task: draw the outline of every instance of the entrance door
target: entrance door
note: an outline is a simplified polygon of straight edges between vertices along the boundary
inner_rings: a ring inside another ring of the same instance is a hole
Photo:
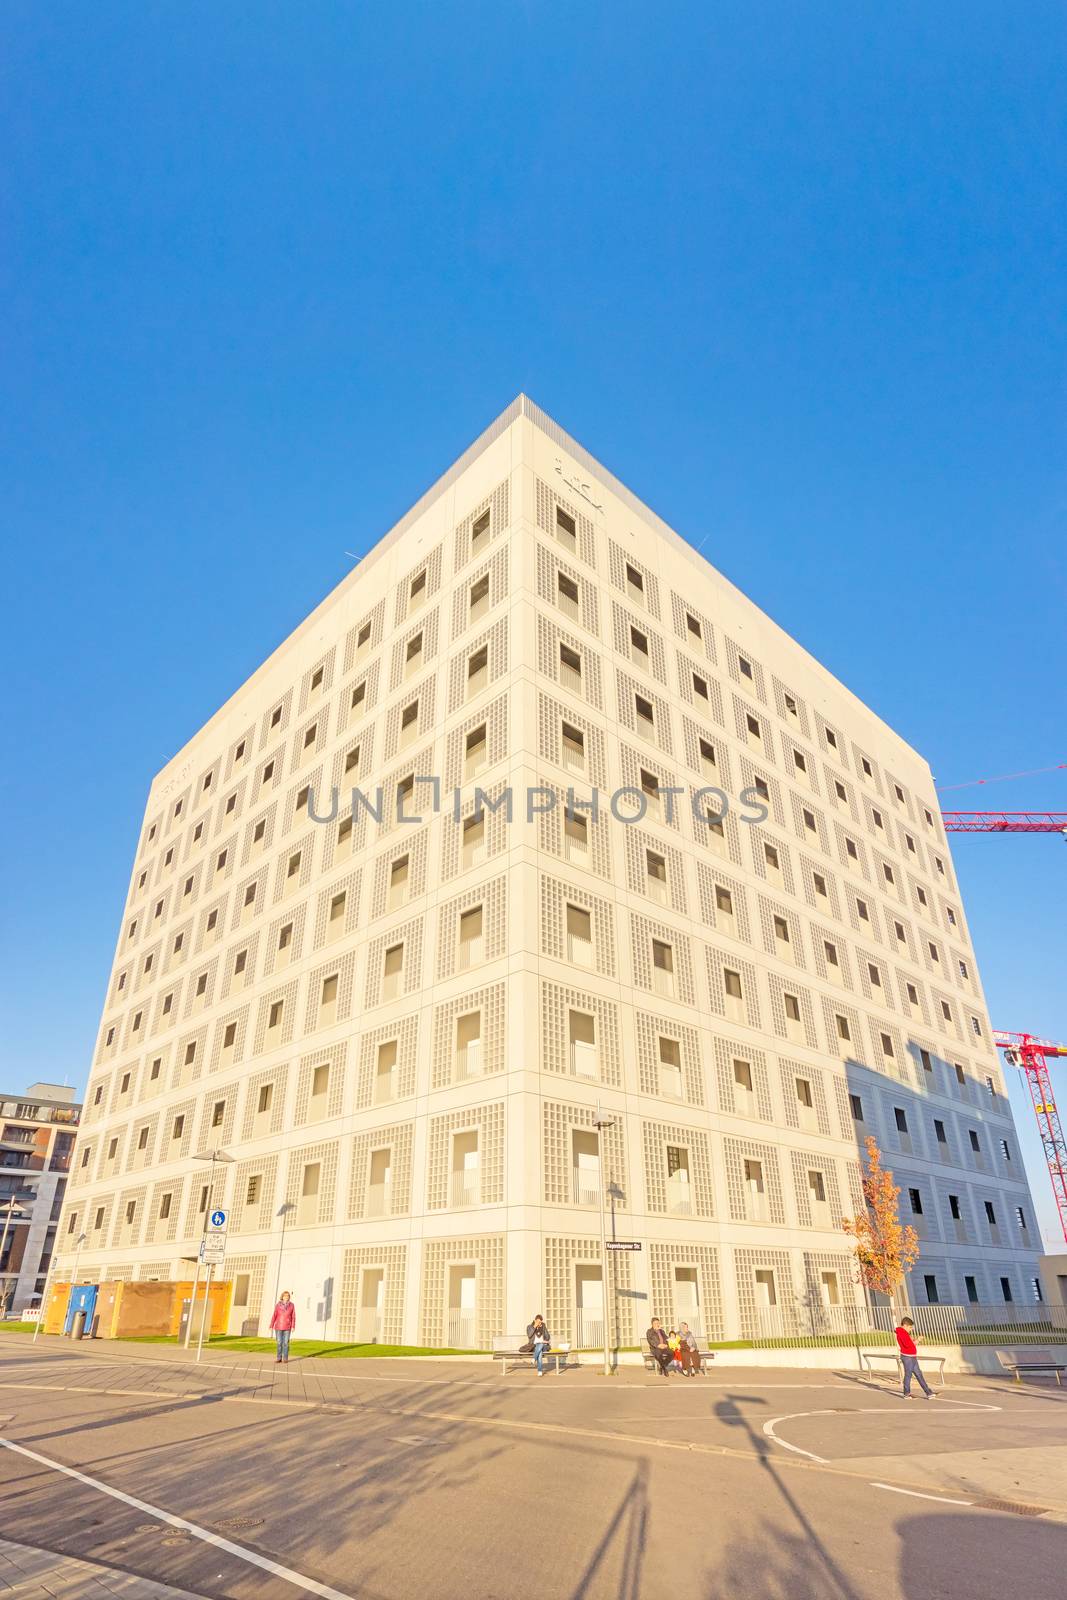
[[[476,1268],[473,1263],[452,1265],[449,1270],[448,1342],[451,1347],[459,1349],[474,1348],[477,1343],[477,1313]]]
[[[602,1275],[600,1265],[582,1264],[576,1267],[575,1295],[576,1315],[576,1337],[579,1345],[585,1347],[602,1347],[604,1340],[604,1303]]]
[[[704,1330],[702,1324],[699,1298],[698,1275],[696,1267],[674,1267],[674,1304],[677,1321],[676,1326],[684,1320],[695,1334],[703,1335]]]
[[[356,1339],[360,1343],[375,1343],[381,1341],[384,1298],[384,1268],[364,1268],[361,1275]]]

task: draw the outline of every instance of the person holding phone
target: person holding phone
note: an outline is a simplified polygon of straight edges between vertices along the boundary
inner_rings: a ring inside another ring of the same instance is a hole
[[[527,1344],[534,1357],[534,1362],[539,1376],[544,1376],[544,1358],[551,1348],[550,1336],[541,1313],[537,1313],[527,1328]]]

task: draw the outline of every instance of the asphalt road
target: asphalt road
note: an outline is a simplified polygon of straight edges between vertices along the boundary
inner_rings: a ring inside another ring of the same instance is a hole
[[[14,1336],[0,1341],[0,1433],[34,1457],[0,1447],[0,1528],[5,1536],[110,1564],[215,1600],[283,1600],[331,1592],[357,1600],[508,1600],[527,1591],[539,1600],[628,1600],[679,1592],[692,1600],[1012,1600],[1060,1600],[1067,1563],[1067,1390],[960,1379],[938,1401],[903,1400],[846,1374],[718,1370],[706,1380],[656,1379],[630,1369],[609,1380],[588,1369],[542,1379],[477,1363],[309,1362],[281,1371],[260,1360],[218,1359],[198,1370],[169,1354],[39,1344]],[[160,1519],[166,1513],[231,1543],[230,1550]],[[63,1474],[64,1465],[95,1481],[86,1484]]]

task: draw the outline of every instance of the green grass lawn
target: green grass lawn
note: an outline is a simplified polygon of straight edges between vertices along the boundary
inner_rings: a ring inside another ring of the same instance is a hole
[[[322,1359],[337,1358],[350,1359],[396,1357],[473,1356],[486,1353],[457,1349],[293,1339],[290,1349],[293,1357]],[[1001,1328],[978,1325],[966,1331],[965,1345],[1058,1345],[1066,1342],[1063,1329],[1053,1329],[1047,1324]],[[793,1348],[850,1348],[894,1345],[893,1336],[884,1331],[866,1330],[856,1334],[823,1335],[794,1342]],[[271,1336],[217,1336],[206,1342],[211,1349],[253,1354],[274,1354],[275,1342]],[[741,1349],[777,1349],[786,1354],[790,1347],[788,1341],[775,1339],[739,1339],[710,1342],[707,1348],[718,1351]],[[33,1334],[36,1323],[18,1320],[0,1322],[0,1332]],[[155,1335],[127,1339],[118,1342],[153,1344],[178,1344],[173,1336]],[[931,1338],[923,1341],[930,1346],[957,1341],[940,1341]],[[597,1355],[599,1350],[579,1351],[576,1347],[573,1354]],[[619,1353],[635,1353],[638,1347],[622,1347]]]

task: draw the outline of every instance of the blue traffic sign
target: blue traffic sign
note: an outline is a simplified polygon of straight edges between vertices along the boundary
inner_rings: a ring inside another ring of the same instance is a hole
[[[212,1227],[218,1229],[225,1227],[227,1216],[226,1212],[218,1208],[210,1214],[210,1222]]]

